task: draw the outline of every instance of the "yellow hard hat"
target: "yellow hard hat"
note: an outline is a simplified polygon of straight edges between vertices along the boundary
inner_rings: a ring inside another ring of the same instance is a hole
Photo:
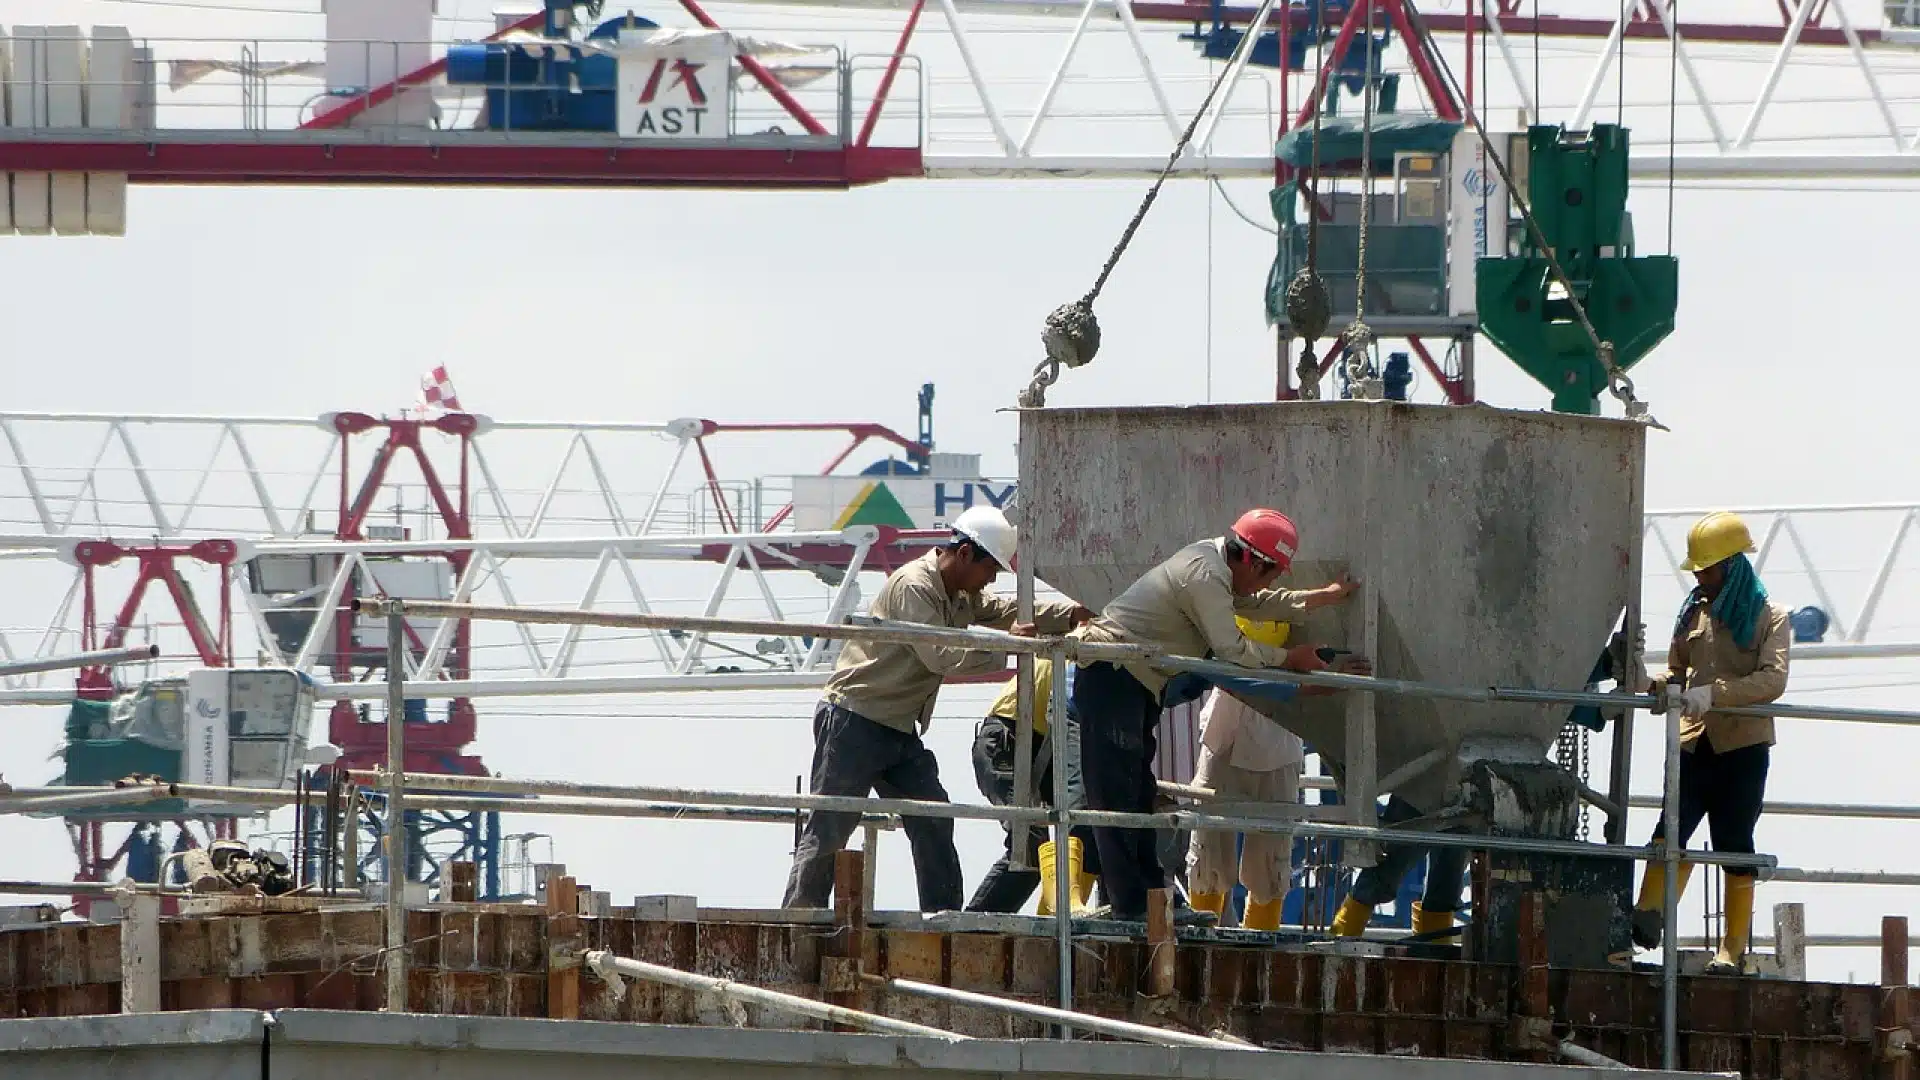
[[[1290,632],[1290,624],[1284,622],[1251,620],[1243,616],[1237,616],[1236,621],[1241,631],[1248,639],[1277,648],[1285,646]]]
[[[1703,516],[1689,531],[1687,558],[1681,569],[1690,572],[1696,572],[1717,564],[1737,554],[1755,552],[1755,548],[1748,527],[1740,517],[1730,512],[1716,511]]]

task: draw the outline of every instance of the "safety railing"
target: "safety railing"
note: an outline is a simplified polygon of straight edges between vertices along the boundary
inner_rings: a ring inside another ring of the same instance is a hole
[[[1448,834],[1324,821],[1292,811],[1261,815],[1184,810],[1148,813],[1042,808],[1027,790],[1010,806],[981,806],[882,799],[586,785],[387,773],[375,776],[389,816],[399,816],[411,809],[510,809],[514,812],[638,816],[688,812],[766,821],[765,811],[828,810],[872,815],[918,815],[1051,825],[1062,848],[1073,824],[1146,829],[1213,829],[1244,832],[1278,832],[1364,843],[1415,843],[1424,846],[1665,861],[1672,869],[1680,860],[1770,872],[1777,864],[1771,856],[1686,850],[1669,846],[1598,845],[1527,837]],[[1097,660],[1144,663],[1165,670],[1440,700],[1604,706],[1648,710],[1660,707],[1651,696],[1499,687],[1470,688],[1372,676],[1263,671],[1160,653],[1138,645],[1094,643],[1062,638],[1029,638],[982,629],[959,630],[870,620],[810,625],[734,619],[485,606],[429,601],[355,600],[353,611],[387,619],[389,652],[384,692],[391,715],[400,715],[413,689],[406,679],[403,627],[409,618],[460,619],[555,625],[596,625],[691,633],[803,634],[820,639],[939,645],[988,652],[1050,657],[1056,665]],[[170,797],[266,807],[323,799],[325,795],[181,784],[158,784],[0,799],[0,813],[49,813],[77,807],[121,806]],[[1741,715],[1902,724],[1920,724],[1920,712],[1776,704],[1724,710]],[[1072,927],[1066,863],[1060,860],[1054,882],[1062,980],[1059,992],[1063,1009],[1072,1007]],[[1669,712],[1664,808],[1670,835],[1676,835],[1680,715]],[[1670,1041],[1677,1004],[1677,933],[1666,936],[1665,1001]],[[406,830],[385,830],[387,866],[405,866]],[[403,890],[389,889],[389,933],[401,941]],[[405,724],[389,724],[388,761],[405,761]],[[1066,714],[1066,680],[1055,679],[1047,709],[1058,717]],[[1054,770],[1053,807],[1067,807],[1066,770]],[[1677,925],[1676,874],[1668,873],[1667,926]],[[425,795],[408,791],[408,783],[469,793]],[[1393,777],[1377,778],[1377,790],[1393,787]],[[523,795],[503,805],[500,795]]]
[[[1594,704],[1629,709],[1658,709],[1663,704],[1648,696],[1506,688],[1461,688],[1407,680],[1326,673],[1262,672],[1209,661],[1164,655],[1140,646],[1029,638],[979,629],[961,630],[871,621],[800,628],[740,620],[491,607],[433,602],[355,601],[356,610],[384,613],[397,643],[400,624],[410,615],[552,624],[587,624],[695,632],[800,632],[821,638],[860,639],[902,644],[933,644],[981,651],[1049,657],[1061,671],[1069,660],[1139,661],[1166,670],[1444,700],[1478,702],[1516,701],[1560,705]],[[1669,868],[1664,906],[1668,927],[1677,925],[1677,865],[1682,860],[1767,871],[1776,865],[1772,856],[1681,850],[1678,846],[1634,847],[1503,836],[1452,835],[1306,820],[1292,813],[1269,818],[1181,811],[1159,815],[1070,809],[1065,770],[1056,769],[1051,810],[1037,807],[1024,776],[1017,780],[1015,806],[985,807],[821,796],[678,792],[683,799],[705,798],[739,805],[980,818],[1051,825],[1056,843],[1064,850],[1073,824],[1152,829],[1207,828],[1248,832],[1286,832],[1364,842],[1414,841],[1427,846],[1663,860]],[[1058,860],[1054,880],[1061,1008],[1072,1008],[1072,909],[1066,860]],[[1920,713],[1777,704],[1726,711],[1755,715],[1920,724]],[[1677,836],[1680,715],[1676,709],[1667,713],[1667,752],[1664,772],[1666,836]],[[1677,1045],[1678,934],[1665,935],[1663,1007],[1668,1053]],[[387,688],[391,711],[397,716],[407,692],[397,645]],[[400,813],[408,800],[405,774],[393,771],[385,776],[389,813]],[[1048,710],[1054,717],[1066,715],[1066,682],[1055,678]],[[389,725],[389,761],[404,761],[403,725]],[[403,913],[398,890],[392,890],[388,924],[398,941]],[[1032,718],[1022,709],[1020,738],[1030,742]],[[404,990],[404,975],[390,973],[395,998]],[[402,850],[389,848],[389,866],[404,865]],[[386,843],[404,845],[403,830],[390,830]]]
[[[0,129],[0,140],[178,138],[328,143],[413,141],[560,145],[593,141],[840,147],[862,136],[875,147],[919,147],[924,134],[923,77],[917,58],[848,53],[840,44],[720,37],[659,80],[649,79],[655,58],[604,40],[549,44],[527,35],[490,43],[467,39],[358,40],[294,38],[127,37],[100,30],[93,35],[16,37],[7,43],[17,84],[29,86],[33,107],[16,110]]]

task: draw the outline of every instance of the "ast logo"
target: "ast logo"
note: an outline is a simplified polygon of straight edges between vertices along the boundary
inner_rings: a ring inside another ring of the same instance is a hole
[[[703,121],[707,113],[708,97],[700,83],[699,72],[706,64],[683,58],[655,60],[637,102],[642,108],[634,135],[678,135],[686,132],[696,136],[702,134]],[[684,100],[684,105],[665,104],[660,101],[661,83],[670,69],[674,78],[667,88],[668,100]]]
[[[619,55],[620,89],[617,121],[622,138],[641,141],[718,140],[728,137],[733,39],[722,33],[692,32],[637,41]]]

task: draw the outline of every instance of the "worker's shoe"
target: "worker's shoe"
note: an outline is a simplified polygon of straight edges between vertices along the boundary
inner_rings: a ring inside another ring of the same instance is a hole
[[[1284,897],[1278,897],[1263,903],[1255,903],[1249,898],[1242,923],[1244,929],[1258,931],[1277,931],[1281,924]]]
[[[1633,943],[1640,948],[1650,950],[1660,946],[1664,930],[1664,912],[1665,862],[1649,862],[1643,877],[1642,887],[1632,915],[1631,932]],[[1693,870],[1692,863],[1682,862],[1678,866],[1677,895],[1684,895]]]
[[[1189,903],[1194,909],[1210,912],[1218,919],[1224,914],[1226,899],[1225,893],[1192,893],[1189,897]]]
[[[1412,906],[1412,929],[1415,935],[1435,934],[1453,929],[1455,923],[1455,913],[1451,911],[1426,911],[1420,901],[1415,901]]]
[[[1739,975],[1744,973],[1745,954],[1750,941],[1754,899],[1754,877],[1729,873],[1725,877],[1725,931],[1720,949],[1705,969],[1709,975]]]
[[[1218,924],[1218,916],[1213,912],[1193,907],[1187,904],[1176,901],[1172,912],[1174,926],[1179,927],[1211,927]]]
[[[1041,844],[1038,850],[1038,860],[1041,877],[1041,886],[1037,911],[1040,916],[1048,916],[1054,913],[1056,846],[1050,841]],[[1075,892],[1079,893],[1078,883],[1087,878],[1083,871],[1084,851],[1082,839],[1070,836],[1068,844],[1068,868],[1071,880],[1076,885]],[[1070,898],[1073,905],[1072,912],[1077,915],[1085,913],[1087,896],[1075,895]],[[1091,884],[1085,889],[1090,894]]]
[[[1362,903],[1350,895],[1344,901],[1336,916],[1332,926],[1332,932],[1339,937],[1358,937],[1362,935],[1369,924],[1373,911],[1373,906]]]

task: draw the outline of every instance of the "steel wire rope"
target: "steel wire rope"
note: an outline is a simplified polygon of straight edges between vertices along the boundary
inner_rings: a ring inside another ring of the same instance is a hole
[[[1648,404],[1638,399],[1632,381],[1614,361],[1614,345],[1600,337],[1559,258],[1547,239],[1528,201],[1516,186],[1507,163],[1497,151],[1470,99],[1465,95],[1442,50],[1432,46],[1432,36],[1413,0],[1405,0],[1403,8],[1414,31],[1414,39],[1428,54],[1456,99],[1462,102],[1466,120],[1471,124],[1489,161],[1494,165],[1514,201],[1551,277],[1565,290],[1568,306],[1587,337],[1607,375],[1609,393],[1622,403],[1627,418],[1665,429],[1651,416]]]
[[[1368,241],[1373,197],[1372,145],[1377,49],[1373,35],[1376,16],[1375,0],[1366,0],[1366,23],[1362,30],[1367,48],[1363,84],[1363,116],[1361,162],[1361,195],[1356,249],[1355,300],[1354,317],[1342,336],[1346,354],[1346,379],[1350,394],[1362,400],[1378,400],[1382,395],[1381,379],[1368,374],[1372,357],[1373,334],[1365,322]]]
[[[1308,246],[1306,263],[1287,284],[1284,303],[1289,325],[1302,338],[1302,353],[1296,367],[1300,399],[1317,400],[1319,396],[1319,371],[1314,344],[1324,335],[1331,318],[1331,298],[1324,280],[1318,273],[1319,222],[1321,215],[1320,196],[1321,136],[1324,105],[1320,89],[1322,79],[1326,81],[1326,92],[1332,92],[1334,85],[1325,68],[1326,29],[1324,0],[1318,0],[1314,7],[1314,26],[1316,41],[1316,73],[1311,86],[1315,96],[1308,102],[1313,111],[1309,174],[1310,188],[1295,182],[1296,193],[1306,191],[1308,211]]]
[[[1077,368],[1091,362],[1098,349],[1101,334],[1092,307],[1179,160],[1186,151],[1202,120],[1209,114],[1213,100],[1229,78],[1237,78],[1242,68],[1241,57],[1252,50],[1256,29],[1264,26],[1275,0],[1263,0],[1247,33],[1243,35],[1222,73],[1213,80],[1203,100],[1105,262],[1089,291],[1081,299],[1059,307],[1045,319],[1042,338],[1048,357],[1037,366],[1028,387],[1018,396],[1021,408],[1036,408],[1044,405],[1045,388],[1058,379],[1061,367]]]

